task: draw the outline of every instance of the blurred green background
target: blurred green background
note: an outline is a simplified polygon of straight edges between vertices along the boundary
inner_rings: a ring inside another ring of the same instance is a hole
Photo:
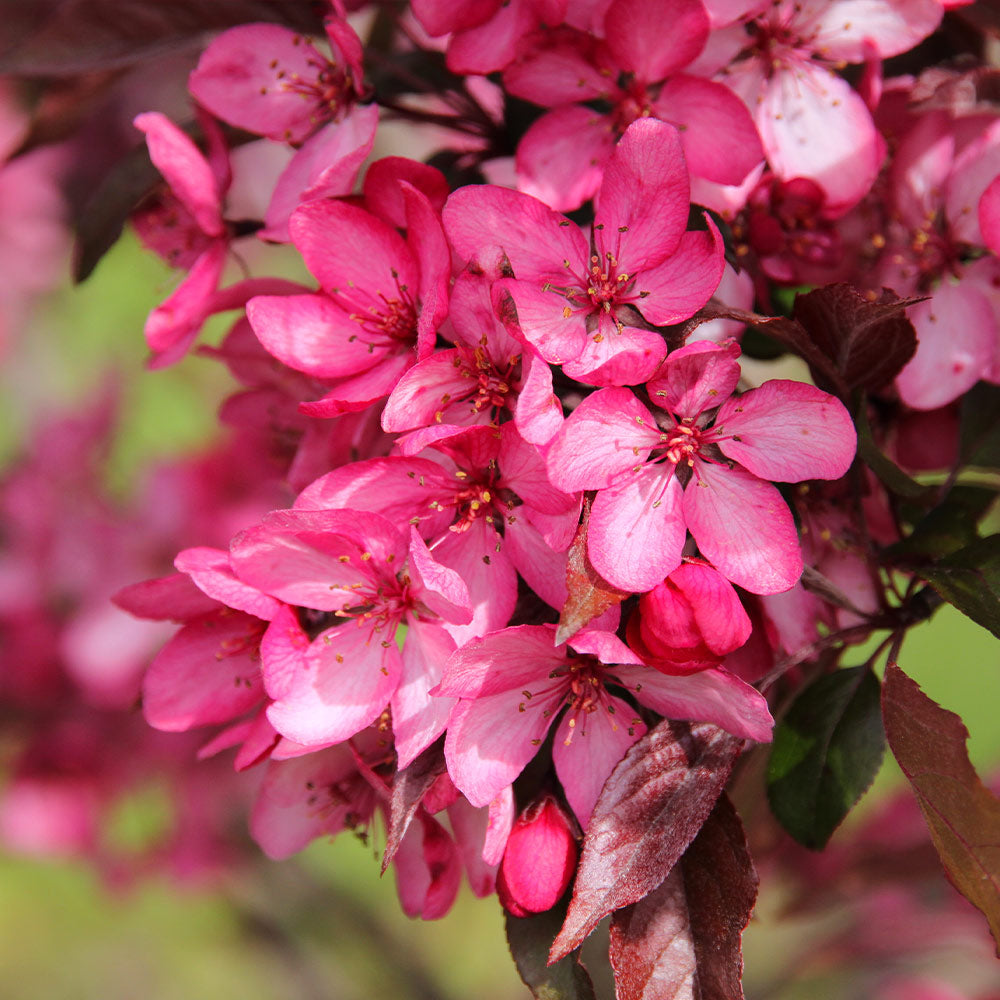
[[[333,843],[317,843],[295,860],[279,864],[264,860],[210,888],[179,888],[158,877],[128,889],[110,890],[84,864],[0,857],[0,996],[5,1000],[133,1000],[178,1000],[223,996],[291,1000],[385,997],[497,1000],[527,996],[506,951],[501,912],[495,899],[476,901],[465,891],[450,916],[436,923],[412,922],[400,913],[391,876],[378,878],[378,831],[371,845],[345,834]],[[175,276],[126,236],[83,287],[60,289],[38,305],[31,326],[14,346],[0,376],[0,461],[9,461],[41,415],[91,397],[110,369],[117,373],[123,394],[122,427],[111,462],[111,485],[124,493],[150,460],[204,446],[217,431],[216,407],[231,385],[219,364],[192,356],[167,371],[146,372],[142,324],[148,309],[171,291]],[[984,775],[1000,763],[1000,643],[949,607],[907,637],[900,663],[931,697],[967,720],[972,758]],[[747,996],[761,995],[812,929],[801,922],[781,921],[772,888],[765,881],[757,914],[747,934]],[[155,807],[139,799],[122,810],[123,835],[141,837]],[[890,761],[857,811],[859,817],[904,780]],[[832,987],[809,978],[780,996],[833,996]],[[220,320],[209,333],[217,339],[226,324]]]

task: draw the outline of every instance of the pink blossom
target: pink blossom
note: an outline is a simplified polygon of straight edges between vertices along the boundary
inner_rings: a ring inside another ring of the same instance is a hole
[[[604,42],[568,29],[543,37],[539,45],[505,70],[504,85],[514,95],[554,108],[530,127],[517,148],[519,188],[559,210],[575,209],[599,188],[603,168],[617,140],[635,119],[651,116],[678,126],[687,165],[692,174],[723,184],[738,184],[762,159],[763,151],[746,107],[726,86],[680,71],[699,54],[709,33],[709,19],[701,0],[617,0],[608,6],[603,25]],[[611,104],[608,114],[598,114],[582,103],[597,100]],[[659,29],[664,23],[673,26],[669,35]]]
[[[607,165],[598,198],[592,237],[589,241],[574,223],[526,195],[487,185],[462,188],[445,205],[444,220],[449,239],[461,258],[493,268],[504,258],[515,275],[495,283],[494,302],[503,318],[548,362],[562,365],[567,375],[598,385],[633,384],[650,378],[665,354],[664,339],[646,326],[675,323],[693,314],[713,293],[723,273],[722,239],[709,219],[707,231],[687,231],[689,184],[677,129],[662,122],[644,118],[630,125]]]
[[[363,93],[362,49],[359,38],[342,18],[331,16],[326,19],[327,39],[332,53],[328,59],[308,39],[282,26],[262,23],[242,25],[223,32],[209,44],[189,78],[189,88],[196,101],[219,118],[244,130],[276,140],[300,145],[326,121],[340,121]]]
[[[555,626],[524,626],[502,630],[467,643],[447,662],[438,694],[460,698],[448,722],[444,751],[453,780],[474,805],[484,805],[515,778],[535,754],[551,725],[556,724],[553,758],[556,771],[572,809],[585,827],[605,780],[626,751],[647,729],[630,704],[607,689],[606,682],[623,687],[640,703],[667,717],[711,721],[745,738],[769,741],[772,721],[762,695],[720,667],[685,676],[670,677],[646,665],[613,634],[596,631],[578,632],[565,646],[554,646]]]
[[[378,718],[411,671],[419,677],[429,670],[427,657],[439,658],[455,647],[440,623],[469,621],[468,592],[459,575],[435,561],[412,529],[410,540],[379,515],[346,510],[306,511],[273,511],[262,524],[238,535],[231,545],[231,559],[240,579],[283,602],[261,642],[261,662],[266,690],[273,701],[266,713],[278,732],[305,746],[335,743],[349,738]],[[404,706],[405,726],[397,719],[398,739],[406,744],[408,757],[415,756],[443,730],[444,718],[439,720],[432,705]],[[408,630],[401,650],[395,641],[398,627],[405,624]]]
[[[587,550],[596,570],[615,586],[634,591],[649,591],[679,565],[688,529],[704,556],[728,579],[754,593],[774,593],[789,589],[801,575],[802,559],[793,519],[778,490],[765,480],[795,482],[812,478],[836,479],[845,473],[855,454],[855,433],[851,419],[838,399],[802,383],[774,379],[740,396],[732,396],[740,374],[737,346],[697,342],[670,354],[656,378],[647,384],[649,395],[668,415],[663,430],[657,418],[626,388],[603,389],[586,398],[564,424],[546,453],[550,477],[560,489],[598,489],[591,511]]]
[[[247,313],[255,332],[269,352],[288,366],[335,385],[323,400],[303,407],[310,414],[328,416],[359,410],[389,393],[406,369],[432,352],[434,333],[447,313],[450,262],[440,223],[426,195],[407,184],[404,193],[408,226],[406,240],[387,223],[354,205],[328,200],[309,202],[295,211],[289,224],[293,241],[322,287],[316,294],[256,298],[249,302]]]

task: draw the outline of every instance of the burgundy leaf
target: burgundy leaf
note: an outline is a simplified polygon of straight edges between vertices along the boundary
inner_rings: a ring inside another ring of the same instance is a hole
[[[616,1000],[699,1000],[697,957],[683,875],[680,866],[676,866],[659,886],[638,902],[616,912],[611,922],[609,958],[615,972]]]
[[[443,742],[439,740],[427,748],[403,770],[398,772],[393,779],[388,833],[382,865],[382,875],[388,869],[416,812],[424,797],[437,779],[446,769],[443,748]]]
[[[758,880],[739,816],[727,796],[722,794],[709,818],[681,860],[695,949],[701,1000],[742,1000],[743,994],[741,985],[743,968],[741,937],[752,913],[757,896]]]
[[[701,830],[665,881],[642,900],[615,913],[610,926],[610,958],[615,974],[617,1000],[738,1000],[743,1000],[741,936],[753,910],[758,882],[740,819],[724,794]]]
[[[810,337],[809,333],[797,320],[782,316],[772,317],[721,304],[714,300],[710,302],[680,328],[679,338],[683,344],[698,325],[716,319],[729,319],[739,321],[755,327],[770,336],[788,350],[803,358],[827,389],[845,400],[849,395],[849,388],[840,375],[834,363]]]
[[[587,552],[587,532],[589,520],[590,504],[589,500],[584,503],[582,520],[568,554],[566,582],[568,593],[567,601],[561,613],[555,639],[557,645],[566,641],[596,617],[622,601],[629,594],[614,587],[600,576],[591,564]]]
[[[1000,955],[1000,800],[985,787],[968,759],[966,744],[968,732],[960,718],[925,696],[917,684],[892,662],[886,670],[882,694],[882,709],[888,743],[916,795],[947,876],[958,891],[985,914]]]
[[[207,33],[243,23],[267,21],[286,25],[300,31],[322,33],[322,23],[313,0],[227,0],[221,4],[194,0],[33,0],[29,3],[5,4],[5,22],[13,9],[18,11],[11,36],[5,32],[0,54],[0,73],[30,76],[65,76],[95,70],[133,65],[152,56],[201,41]]]
[[[901,299],[886,290],[877,301],[871,301],[850,285],[837,284],[821,287],[795,298],[793,316],[808,333],[812,341],[834,365],[849,389],[876,390],[891,382],[915,353],[917,341],[915,330],[904,314],[907,307],[921,300],[917,298]]]
[[[554,961],[576,948],[606,914],[641,900],[662,882],[710,814],[744,742],[708,722],[693,725],[665,719],[632,746],[606,782],[590,820],[566,922],[553,945],[549,958]]]

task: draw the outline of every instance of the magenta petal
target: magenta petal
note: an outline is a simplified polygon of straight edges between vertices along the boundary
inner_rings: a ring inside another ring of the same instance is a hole
[[[503,549],[500,535],[481,517],[473,521],[470,529],[460,532],[447,531],[435,546],[434,556],[441,564],[454,570],[464,581],[468,589],[473,616],[468,624],[446,626],[449,632],[460,646],[473,637],[504,627],[514,610],[517,598],[517,575],[508,555]]]
[[[449,773],[456,785],[474,806],[486,806],[506,787],[510,785],[534,756],[551,723],[551,717],[563,700],[565,689],[560,688],[546,697],[536,696],[525,711],[518,708],[527,701],[519,688],[458,703],[450,718],[445,743],[445,755]]]
[[[238,613],[217,612],[198,619],[181,629],[156,656],[146,673],[143,685],[143,713],[147,722],[155,728],[167,731],[184,731],[193,727],[229,721],[241,715],[262,700],[264,695],[257,649],[263,625],[259,619]]]
[[[641,297],[638,305],[644,317],[654,325],[670,325],[690,317],[708,301],[718,288],[725,265],[723,239],[711,219],[705,215],[708,231],[690,231],[683,234],[675,252],[656,267],[642,272],[636,278]]]
[[[646,727],[629,704],[616,697],[607,697],[608,706],[600,706],[597,711],[583,716],[584,722],[571,729],[568,724],[569,715],[564,716],[555,734],[552,752],[554,766],[568,802],[581,825],[585,829],[600,793],[609,775],[628,750],[646,731]],[[609,708],[614,708],[614,714],[609,713]]]
[[[769,743],[774,723],[766,701],[758,691],[721,667],[683,676],[669,676],[650,667],[618,667],[613,671],[626,688],[634,692],[638,701],[667,718],[711,722],[742,738]]]
[[[504,542],[506,550],[517,571],[534,593],[556,610],[561,611],[567,599],[566,577],[567,557],[564,551],[556,551],[546,543],[540,532],[525,515],[525,508],[521,508],[506,525]]]
[[[300,142],[315,129],[315,104],[285,83],[297,74],[304,79],[314,79],[317,74],[315,67],[326,61],[311,44],[288,28],[276,25],[259,23],[242,25],[223,32],[204,51],[195,70],[189,77],[189,87],[196,100],[223,121],[277,141]]]
[[[408,629],[402,655],[402,670],[400,682],[391,700],[393,733],[398,767],[401,771],[443,732],[455,702],[452,698],[430,695],[429,691],[439,683],[443,665],[455,649],[455,643],[443,629],[436,625],[413,621]]]
[[[441,211],[450,191],[449,185],[441,172],[436,168],[418,161],[399,156],[385,156],[373,162],[366,171],[363,184],[363,197],[370,210],[395,227],[405,228],[407,224],[403,188],[403,183],[410,185],[423,193],[437,212]]]
[[[347,622],[344,626],[326,631],[312,643],[302,658],[300,670],[290,680],[282,695],[268,709],[268,718],[278,732],[291,739],[304,744],[334,743],[350,738],[372,723],[388,704],[398,684],[402,668],[400,651],[393,640],[386,647],[381,644],[381,632],[371,636],[368,630]],[[262,660],[263,669],[267,672],[269,664]]]
[[[689,211],[689,179],[678,131],[674,126],[651,118],[641,118],[629,125],[606,165],[602,185],[596,200],[595,233],[601,233],[601,238],[594,237],[599,249],[612,250],[625,271],[635,273],[657,264],[674,252],[686,228]]]
[[[917,351],[897,378],[896,383],[903,401],[914,408],[925,410],[935,409],[959,397],[987,373],[997,353],[1000,336],[996,315],[985,295],[970,283],[953,284],[946,280],[935,291],[931,299],[917,304],[907,311],[919,337]]]
[[[750,636],[752,625],[749,617],[731,584],[713,568],[696,562],[684,563],[671,574],[671,582],[680,588],[691,608],[700,634],[697,638],[703,641],[708,648],[719,655],[724,655],[743,645]]]
[[[661,334],[654,331],[626,325],[619,328],[608,314],[600,313],[598,329],[601,339],[594,335],[587,340],[585,349],[574,359],[563,364],[563,371],[571,377],[588,384],[602,386],[638,385],[650,378],[658,369],[666,354],[666,345]]]
[[[546,107],[554,108],[599,99],[610,99],[617,90],[616,83],[596,65],[586,39],[576,33],[562,38],[557,34],[551,37],[540,50],[523,57],[506,68],[503,77],[504,87],[510,94]]]
[[[606,41],[618,65],[635,74],[639,80],[648,83],[662,80],[692,62],[702,50],[709,35],[709,17],[701,0],[615,0],[608,9],[604,20]]]
[[[397,889],[403,913],[412,918],[419,917],[426,920],[440,919],[449,911],[457,894],[461,878],[461,866],[458,851],[451,837],[439,822],[422,811],[418,811],[415,822],[411,823],[394,858]]]
[[[290,216],[302,202],[328,197],[338,197],[351,193],[360,167],[371,151],[378,120],[378,108],[372,105],[355,109],[339,123],[331,123],[307,140],[295,154],[277,180],[265,216],[265,227],[259,234],[259,238],[280,242],[290,242],[289,225]]]
[[[264,620],[271,620],[279,609],[281,603],[237,577],[234,571],[227,551],[206,547],[194,547],[180,551],[175,560],[175,567],[183,573],[187,574],[204,593],[229,607]]]
[[[670,467],[647,466],[626,482],[601,490],[595,498],[591,509],[588,538],[588,553],[594,567],[602,577],[618,588],[635,592],[649,591],[680,564],[686,531],[680,507],[681,489]]]
[[[389,457],[364,460],[344,466],[320,478],[302,491],[295,503],[296,509],[346,508],[375,511],[394,523],[405,525],[416,515],[421,517],[426,536],[446,530],[453,517],[453,511],[431,508],[432,503],[444,498],[452,487],[451,479],[441,465],[428,459]]]
[[[369,370],[380,361],[387,351],[381,344],[374,348],[365,339],[362,327],[342,308],[329,297],[321,294],[258,296],[247,303],[247,316],[256,335],[267,351],[284,364],[318,378],[338,378]]]
[[[762,479],[786,482],[797,482],[808,479],[837,479],[846,473],[853,459],[856,447],[856,432],[848,411],[838,399],[808,384],[786,380],[769,380],[758,388],[724,402],[717,415],[712,435],[723,452]]]
[[[328,394],[319,400],[299,403],[299,412],[314,417],[330,418],[360,411],[391,393],[404,373],[411,367],[415,359],[413,351],[407,351],[396,354],[389,354],[373,368],[338,381]]]
[[[178,572],[162,577],[142,581],[126,586],[112,596],[111,600],[118,607],[136,617],[146,619],[181,622],[219,610],[219,602],[202,592],[187,574]]]
[[[657,377],[646,384],[650,398],[659,406],[671,413],[684,418],[694,418],[704,411],[716,407],[730,397],[738,384],[741,372],[738,360],[740,349],[734,342],[720,345],[704,341],[695,341],[669,354]]]
[[[543,359],[526,351],[522,356],[522,384],[514,410],[514,423],[521,435],[530,443],[541,446],[547,444],[563,425],[562,404],[553,392],[552,369]]]
[[[502,279],[494,284],[493,299],[501,316],[509,320],[509,326],[519,329],[524,340],[533,347],[544,360],[554,364],[561,364],[575,359],[585,350],[589,342],[584,316],[571,311],[566,298],[534,281],[510,279]]]
[[[357,771],[353,757],[348,747],[334,747],[319,753],[269,765],[255,802],[250,822],[251,835],[269,857],[279,860],[291,856],[323,833],[332,834],[342,830],[346,816],[356,807],[352,801],[332,804],[324,793],[323,804],[329,808],[316,808],[316,797],[311,794],[313,790],[337,787]]]
[[[668,80],[656,101],[655,108],[657,116],[678,126],[686,161],[691,174],[725,185],[738,185],[765,156],[756,128],[746,106],[731,90],[718,82],[681,74]]]
[[[425,194],[411,185],[403,183],[403,190],[407,227],[407,243],[414,258],[418,263],[420,276],[417,290],[420,304],[417,328],[417,357],[422,359],[430,355],[433,349],[435,332],[448,314],[451,273],[451,255],[442,226],[439,214]]]
[[[409,369],[392,390],[382,414],[382,427],[389,432],[399,432],[430,425],[447,410],[449,420],[456,420],[456,415],[448,406],[470,391],[470,379],[462,374],[460,353],[457,349],[438,351]]]
[[[536,447],[523,440],[510,422],[501,427],[501,441],[498,459],[502,477],[501,485],[510,488],[530,507],[543,514],[556,515],[579,511],[579,499],[574,495],[554,487],[549,478],[544,458]]]
[[[529,127],[519,142],[516,155],[516,165],[519,190],[560,211],[571,211],[593,197],[599,188],[604,174],[604,167],[614,148],[615,137],[610,118],[583,106],[572,105],[556,109],[542,116]]]
[[[983,193],[978,205],[978,218],[984,244],[995,254],[1000,255],[1000,174],[992,180]]]
[[[154,356],[150,366],[158,368],[174,363],[183,357],[200,331],[212,308],[212,297],[216,290],[225,264],[227,248],[225,241],[212,242],[197,259],[186,277],[173,293],[149,314],[144,329],[146,341]]]
[[[450,197],[443,211],[444,226],[449,240],[462,261],[478,259],[483,266],[495,264],[498,249],[505,254],[518,278],[529,279],[562,276],[565,272],[563,261],[568,260],[574,264],[585,261],[590,253],[587,241],[576,224],[561,225],[568,220],[536,199],[524,194],[492,185],[472,185],[457,189]]]
[[[709,464],[698,460],[682,497],[684,518],[702,553],[729,580],[755,594],[777,593],[790,589],[802,574],[802,558],[792,513],[776,488],[741,469]]]
[[[221,237],[225,230],[221,212],[221,193],[216,179],[208,163],[190,138],[160,112],[145,112],[134,119],[135,126],[145,133],[151,160],[167,181],[172,191],[194,218],[203,232],[208,236]]]
[[[378,306],[381,293],[392,299],[398,297],[398,289],[405,286],[416,294],[419,278],[417,268],[410,251],[402,237],[381,220],[356,206],[331,200],[320,200],[303,204],[291,217],[289,228],[293,240],[310,270],[327,293],[340,293],[348,302],[358,302],[362,310],[371,299],[371,305]]]
[[[414,527],[410,526],[409,571],[413,577],[413,598],[429,610],[453,624],[468,624],[472,617],[468,590],[461,576],[453,570],[436,561]]]
[[[608,486],[619,476],[644,463],[652,449],[660,443],[660,435],[654,418],[630,390],[623,388],[607,388],[592,394],[576,408],[549,445],[546,458],[550,479],[554,485],[568,492],[585,489],[600,489]]]
[[[439,694],[467,699],[476,699],[513,691],[519,692],[526,686],[535,685],[552,671],[566,662],[566,649],[554,646],[555,628],[547,625],[533,626],[526,625],[503,629],[470,641],[458,649],[445,665]]]
[[[869,190],[878,172],[881,155],[879,138],[868,110],[861,98],[846,81],[814,62],[799,61],[794,70],[778,69],[764,87],[763,102],[757,107],[756,120],[771,168],[783,181],[805,176],[814,180],[826,191],[828,213],[840,213],[857,203]]]

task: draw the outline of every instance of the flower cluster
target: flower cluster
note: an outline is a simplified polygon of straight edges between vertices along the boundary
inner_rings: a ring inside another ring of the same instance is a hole
[[[981,380],[1000,382],[1000,111],[975,93],[973,71],[894,77],[886,67],[939,29],[944,0],[671,0],[434,2],[378,11],[370,43],[336,0],[311,38],[281,24],[241,24],[215,36],[187,81],[196,121],[186,130],[155,110],[134,119],[162,181],[131,214],[138,237],[184,276],[145,324],[153,368],[181,361],[213,314],[238,311],[222,343],[199,350],[224,362],[240,387],[221,412],[290,488],[289,503],[242,524],[227,541],[197,540],[175,557],[175,573],[126,586],[114,600],[136,616],[179,624],[144,676],[141,707],[150,725],[172,733],[213,726],[199,755],[235,751],[235,769],[263,771],[249,824],[266,854],[284,859],[317,837],[386,823],[386,850],[406,913],[437,918],[452,906],[463,869],[476,895],[495,892],[514,919],[549,910],[575,885],[552,960],[570,955],[600,918],[614,911],[610,951],[623,993],[643,933],[624,908],[663,916],[724,838],[746,847],[722,790],[740,753],[776,737],[768,782],[775,815],[798,841],[820,847],[871,779],[864,725],[873,704],[882,749],[873,656],[856,672],[835,669],[852,644],[886,628],[894,659],[905,631],[946,598],[995,631],[999,619],[946,580],[949,557],[977,569],[996,554],[973,526],[990,501],[958,481],[965,464],[991,464],[990,441],[945,434],[916,446],[921,419],[954,427],[959,399]],[[782,717],[798,712],[827,742],[803,749],[817,788],[805,789]],[[301,279],[231,269],[257,242],[281,250]],[[647,874],[595,875],[595,856],[629,842]],[[408,121],[432,154],[424,161],[390,153],[389,121]],[[740,359],[785,352],[808,364],[768,379]],[[844,766],[844,791],[819,788],[825,769]],[[249,219],[241,207],[250,186],[260,209]],[[805,819],[799,802],[829,794]],[[750,856],[732,885],[751,883]],[[615,883],[595,904],[601,877]]]

